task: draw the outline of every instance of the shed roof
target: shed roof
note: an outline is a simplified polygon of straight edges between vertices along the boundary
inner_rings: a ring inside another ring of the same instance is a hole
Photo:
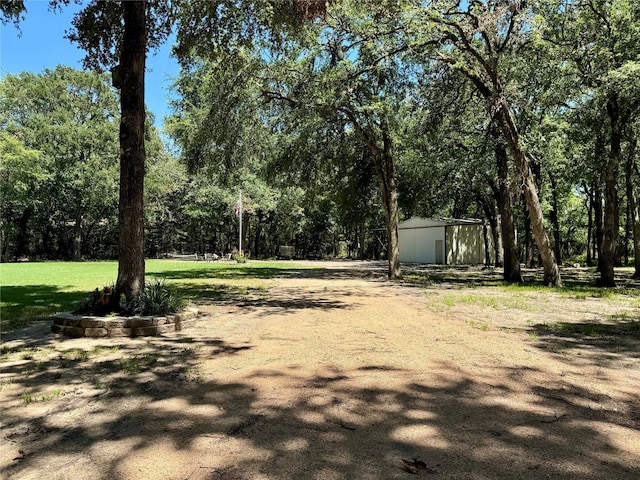
[[[443,218],[431,218],[413,217],[405,221],[399,223],[398,228],[401,229],[406,229],[429,228],[446,226],[467,225],[482,224],[482,220],[478,219],[465,219]]]

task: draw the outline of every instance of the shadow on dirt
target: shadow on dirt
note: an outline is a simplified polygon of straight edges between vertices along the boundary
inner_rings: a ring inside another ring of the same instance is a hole
[[[441,286],[451,288],[474,288],[478,286],[502,286],[509,285],[502,279],[502,269],[479,266],[432,265],[416,264],[403,264],[403,284],[426,287],[431,286]],[[551,290],[567,290],[602,296],[603,294],[597,292],[622,292],[629,290],[636,294],[640,292],[640,279],[634,278],[632,269],[617,269],[615,278],[617,287],[613,288],[596,287],[596,281],[598,274],[595,267],[560,267],[561,274],[564,285],[563,289],[548,288]],[[543,270],[521,268],[524,281],[523,287],[532,286],[542,286]],[[514,286],[518,284],[509,284]]]
[[[640,313],[633,318],[623,317],[604,320],[603,323],[591,322],[584,323],[556,322],[532,325],[532,330],[537,337],[536,344],[539,348],[561,355],[565,361],[568,355],[573,355],[576,361],[583,362],[589,360],[595,363],[604,363],[621,360],[625,358],[640,358]]]
[[[608,397],[585,387],[527,386],[522,377],[537,372],[536,368],[515,372],[505,367],[501,382],[476,380],[453,364],[443,363],[429,366],[437,374],[429,384],[409,379],[402,388],[363,387],[355,385],[354,379],[364,371],[374,376],[371,385],[383,385],[403,372],[383,363],[352,370],[331,369],[321,374],[305,375],[295,369],[263,370],[255,375],[272,380],[274,388],[293,388],[301,394],[284,403],[271,393],[258,390],[250,377],[227,383],[209,379],[197,370],[202,361],[249,353],[253,345],[230,345],[220,338],[155,338],[143,345],[95,345],[91,351],[63,350],[41,365],[35,351],[11,352],[24,354],[10,372],[15,392],[31,392],[34,403],[3,408],[3,429],[7,448],[27,450],[26,455],[11,462],[2,472],[8,477],[33,474],[41,464],[61,465],[56,473],[79,478],[69,458],[119,442],[128,445],[115,456],[92,457],[103,479],[125,479],[124,465],[142,461],[152,466],[154,447],[168,442],[176,451],[198,450],[187,464],[174,465],[179,474],[166,474],[167,478],[243,479],[254,478],[392,479],[408,477],[400,458],[422,458],[434,478],[591,479],[637,479],[638,460],[624,454],[619,446],[587,422],[594,421],[608,428],[636,429],[640,427],[640,406],[635,399],[613,404]],[[31,421],[25,421],[22,412],[37,405],[45,387],[57,386],[69,393],[50,401],[48,408]],[[513,395],[524,395],[530,399],[517,409],[507,400]],[[76,410],[75,422],[61,422],[56,416]],[[67,388],[77,383],[76,391]]]

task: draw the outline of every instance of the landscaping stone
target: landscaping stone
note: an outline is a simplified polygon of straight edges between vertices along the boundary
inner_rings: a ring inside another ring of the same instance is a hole
[[[75,315],[70,312],[62,312],[55,317],[51,328],[52,332],[70,337],[91,337],[95,338],[108,337],[120,337],[153,336],[182,330],[194,326],[199,313],[198,309],[190,308],[178,314],[162,316],[126,317],[102,317]]]

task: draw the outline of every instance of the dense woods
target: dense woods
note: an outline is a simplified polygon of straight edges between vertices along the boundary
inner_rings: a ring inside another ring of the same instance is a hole
[[[169,252],[226,254],[238,247],[237,198],[242,191],[243,249],[254,257],[277,257],[280,245],[293,245],[298,257],[342,256],[389,259],[389,278],[399,277],[397,222],[410,216],[482,218],[490,225],[505,280],[521,282],[520,264],[542,267],[545,284],[562,285],[558,265],[568,261],[598,265],[602,286],[614,286],[614,266],[632,263],[640,275],[640,233],[638,141],[640,130],[640,4],[633,0],[347,1],[219,2],[147,2],[147,49],[164,40],[173,24],[182,72],[174,82],[173,114],[164,121],[164,132],[158,132],[143,114],[137,119],[144,170],[122,171],[121,121],[137,116],[119,105],[128,93],[112,73],[79,72],[63,66],[37,74],[5,75],[0,82],[0,137],[2,197],[1,224],[2,260],[116,258],[133,243],[119,236],[118,224],[144,227],[144,255],[156,257]],[[98,52],[120,48],[121,35],[87,20],[121,15],[119,3],[97,3],[84,10],[71,37],[88,51],[88,66],[114,71],[127,82],[126,58],[102,58]],[[118,187],[135,180],[144,191],[143,223],[120,209]],[[2,5],[5,21],[18,18],[20,10],[11,2]],[[107,33],[90,42],[96,27]]]

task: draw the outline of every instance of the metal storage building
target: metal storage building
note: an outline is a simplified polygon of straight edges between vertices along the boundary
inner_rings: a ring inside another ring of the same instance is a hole
[[[476,219],[429,219],[414,217],[399,224],[399,249],[401,262],[457,265],[462,264],[484,264],[486,260],[485,251],[485,238],[483,221]],[[489,241],[490,262],[495,262],[495,251],[490,230],[488,230],[486,235]]]

